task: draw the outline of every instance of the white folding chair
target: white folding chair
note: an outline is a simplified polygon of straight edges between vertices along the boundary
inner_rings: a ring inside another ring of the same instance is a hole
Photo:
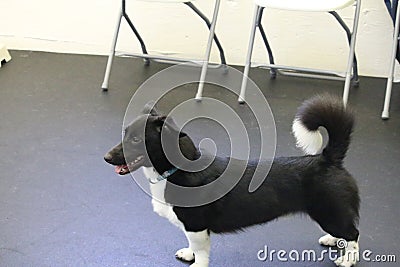
[[[11,60],[11,56],[8,51],[5,45],[1,43],[0,44],[0,67],[1,67],[3,62],[9,62]]]
[[[396,54],[398,49],[399,37],[399,32],[400,26],[399,28],[400,20],[400,4],[399,6],[396,0],[397,9],[395,18],[394,23],[393,39],[392,48],[392,52],[391,57],[388,77],[387,81],[385,97],[383,110],[381,116],[383,120],[389,119],[389,115],[390,101],[392,88],[394,80],[394,74],[396,58]]]
[[[348,101],[349,89],[352,82],[354,86],[358,86],[358,78],[357,61],[355,55],[355,45],[358,23],[359,21],[361,0],[255,0],[255,6],[249,43],[243,78],[241,88],[240,95],[238,99],[239,103],[244,103],[247,82],[249,70],[251,66],[251,60],[255,36],[256,28],[258,28],[268,52],[270,64],[261,65],[271,69],[271,78],[275,78],[277,70],[280,74],[312,78],[321,78],[339,80],[345,80],[343,96],[343,101],[346,106]],[[268,42],[265,32],[261,23],[263,12],[265,8],[296,11],[313,12],[327,12],[333,16],[345,30],[350,46],[346,71],[343,73],[332,71],[316,69],[288,66],[276,65],[273,57],[272,50]],[[336,12],[337,11],[352,5],[356,5],[352,32]]]
[[[144,42],[142,38],[132,22],[126,11],[126,0],[122,0],[121,7],[119,11],[118,18],[110,51],[107,64],[103,82],[101,87],[103,91],[107,91],[108,89],[110,74],[114,56],[122,18],[124,18],[132,30],[141,45],[142,54],[130,54],[133,56],[144,58],[146,66],[150,64],[150,59],[167,61],[168,62],[192,62],[196,65],[201,64],[202,67],[199,82],[198,92],[195,99],[201,100],[201,96],[203,89],[206,74],[209,63],[210,54],[213,40],[214,40],[219,50],[222,66],[226,65],[225,55],[222,47],[215,33],[215,28],[220,4],[220,0],[215,0],[213,15],[211,23],[208,18],[190,1],[194,0],[139,0],[142,1],[168,3],[182,3],[186,5],[190,8],[206,23],[209,30],[209,35],[204,59],[186,59],[155,55],[149,55]]]

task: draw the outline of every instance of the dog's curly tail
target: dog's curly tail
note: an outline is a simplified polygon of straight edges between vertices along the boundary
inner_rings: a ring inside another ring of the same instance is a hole
[[[348,149],[354,124],[354,118],[353,114],[349,109],[345,107],[340,99],[331,95],[325,94],[316,96],[306,101],[299,107],[293,123],[292,130],[295,136],[297,142],[297,146],[301,147],[307,154],[313,155],[318,153],[322,147],[323,141],[319,128],[321,126],[325,127],[329,136],[329,140],[327,146],[323,149],[322,154],[324,158],[333,164],[341,165]]]

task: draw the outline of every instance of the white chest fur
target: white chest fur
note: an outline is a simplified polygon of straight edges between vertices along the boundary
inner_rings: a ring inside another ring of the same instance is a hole
[[[184,230],[184,225],[177,217],[173,210],[172,206],[166,203],[164,195],[166,184],[166,180],[162,180],[154,184],[150,183],[150,189],[152,196],[152,201],[153,211],[157,213],[160,216],[166,218],[173,224]],[[150,180],[150,179],[154,181],[160,175],[151,167],[143,167],[143,171],[147,179]]]

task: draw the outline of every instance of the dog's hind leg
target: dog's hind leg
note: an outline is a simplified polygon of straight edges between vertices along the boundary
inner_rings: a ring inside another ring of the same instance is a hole
[[[330,246],[336,246],[342,250],[340,256],[335,261],[335,265],[342,267],[350,267],[355,265],[359,260],[359,247],[358,242],[359,236],[359,232],[356,226],[358,215],[350,210],[345,211],[345,209],[335,209],[329,209],[330,213],[321,213],[323,212],[310,213],[310,215],[314,220],[318,222],[322,229],[328,233],[328,234],[319,239],[319,244]]]
[[[178,258],[182,260],[189,261],[195,260],[195,262],[189,266],[194,267],[208,267],[209,262],[210,244],[210,238],[208,230],[197,232],[184,232],[187,238],[189,243],[189,247],[177,251],[175,255]]]
[[[323,236],[319,239],[319,243],[322,245],[327,246],[337,246],[341,249],[345,249],[342,255],[335,260],[335,264],[338,266],[343,267],[347,267],[354,266],[359,260],[359,249],[358,240],[356,241],[347,241],[344,239],[334,237],[329,234],[325,234],[327,235]]]
[[[359,260],[359,246],[358,241],[359,237],[359,233],[357,229],[352,222],[348,222],[348,227],[340,227],[338,228],[334,225],[321,225],[328,233],[332,233],[324,236],[319,239],[319,243],[323,245],[333,246],[337,246],[339,249],[343,249],[341,256],[336,259],[335,262],[336,265],[342,267],[350,267],[355,265]]]
[[[342,251],[340,255],[335,261],[335,265],[342,267],[350,267],[355,265],[359,260],[359,246],[358,241],[359,237],[359,233],[353,222],[348,222],[347,227],[337,227],[337,225],[343,226],[343,224],[330,224],[324,225],[320,224],[322,228],[330,234],[324,236],[319,239],[319,243],[323,245],[333,246],[337,246]]]
[[[339,239],[337,245],[339,247],[344,247],[344,251],[341,256],[336,259],[335,262],[336,265],[342,267],[350,267],[355,265],[359,260],[359,247],[358,240],[354,241],[346,241],[343,239]],[[338,245],[341,244],[340,246]]]

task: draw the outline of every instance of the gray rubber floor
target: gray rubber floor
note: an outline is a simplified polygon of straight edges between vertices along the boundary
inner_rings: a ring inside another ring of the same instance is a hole
[[[109,93],[100,90],[107,57],[43,53],[23,51],[11,51],[13,59],[0,69],[0,171],[0,266],[188,266],[174,259],[175,251],[187,245],[184,235],[167,221],[153,213],[149,197],[129,176],[121,177],[114,174],[113,168],[103,161],[103,154],[120,140],[122,123],[126,108],[135,90],[147,79],[169,65],[152,62],[149,67],[145,67],[140,59],[116,58],[111,76]],[[361,193],[360,245],[372,260],[378,255],[395,255],[399,262],[400,144],[400,88],[395,84],[392,98],[391,119],[384,122],[380,118],[385,86],[385,79],[362,77],[360,87],[351,91],[350,104],[355,110],[357,121],[352,143],[346,161],[347,168],[357,179]],[[319,254],[325,249],[316,242],[323,232],[306,215],[282,218],[265,225],[250,228],[240,234],[212,235],[211,266],[335,266],[326,256],[324,261],[293,261],[281,262],[277,258],[260,261],[256,254],[267,246],[269,250],[314,250]],[[277,129],[277,155],[301,155],[290,132],[291,123],[297,107],[305,99],[317,93],[326,92],[341,95],[343,83],[278,76],[277,80],[270,80],[266,70],[252,68],[250,76],[261,89],[272,109]],[[217,86],[205,85],[205,96],[225,100],[240,116],[247,117],[249,110],[237,104],[235,97]],[[197,85],[191,84],[177,89],[162,101],[161,108],[168,110],[177,104],[194,96]],[[203,138],[202,134],[215,135],[218,144],[219,128],[205,125],[199,129],[192,125],[190,131],[195,139]],[[379,263],[362,259],[358,266],[398,266],[398,263]],[[222,153],[230,152],[221,137]],[[252,142],[252,154],[260,144]],[[133,175],[143,176],[140,170]],[[231,71],[223,79],[230,79]],[[256,105],[264,105],[262,98]]]

